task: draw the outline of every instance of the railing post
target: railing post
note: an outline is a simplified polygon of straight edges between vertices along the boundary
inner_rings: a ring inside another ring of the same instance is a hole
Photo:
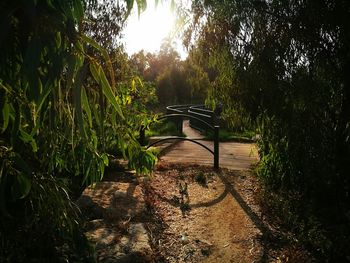
[[[182,116],[179,116],[178,121],[178,128],[179,134],[182,134],[183,132],[183,120]]]
[[[214,126],[214,167],[215,169],[219,169],[219,126],[215,125],[217,126]]]

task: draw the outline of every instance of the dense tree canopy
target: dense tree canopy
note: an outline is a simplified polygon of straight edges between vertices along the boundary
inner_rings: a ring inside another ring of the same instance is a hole
[[[349,77],[350,61],[350,31],[349,27],[350,7],[349,1],[196,1],[192,3],[193,23],[186,34],[188,43],[195,43],[193,49],[200,53],[204,58],[208,57],[205,70],[211,69],[215,73],[210,85],[209,96],[213,104],[221,101],[225,104],[224,115],[234,123],[239,119],[245,119],[245,123],[256,123],[261,138],[259,142],[261,160],[258,174],[268,188],[288,200],[290,210],[299,217],[304,229],[299,231],[306,232],[315,226],[311,215],[315,215],[326,228],[336,224],[344,226],[348,223],[346,215],[349,210],[350,172],[350,81]],[[338,233],[324,232],[333,238],[334,244],[322,243],[320,249],[329,255],[344,257],[347,246],[346,237],[349,233],[349,228],[340,227]]]
[[[62,1],[26,1],[1,1],[0,6],[0,26],[2,34],[0,40],[0,108],[2,113],[0,117],[1,128],[0,141],[0,238],[0,262],[43,262],[64,261],[85,262],[89,260],[88,247],[81,232],[78,211],[70,198],[78,195],[83,185],[101,180],[108,165],[111,152],[118,152],[130,160],[130,166],[141,172],[147,172],[154,165],[155,157],[140,146],[134,134],[141,126],[149,121],[145,108],[150,92],[143,91],[143,85],[128,75],[124,63],[128,59],[118,48],[113,40],[105,37],[113,33],[119,34],[126,12],[117,5],[111,9],[112,1],[106,2],[94,1],[86,3],[80,0]],[[137,89],[145,95],[141,99],[134,97]],[[85,13],[85,6],[89,6],[87,12],[90,21],[83,20]],[[131,8],[133,1],[126,1],[125,6]],[[92,24],[96,21],[111,28]],[[106,10],[117,12],[112,14],[105,14]],[[96,35],[102,36],[97,41],[93,39]],[[137,1],[141,6],[143,1]]]
[[[180,56],[172,45],[171,41],[167,38],[162,44],[158,53],[145,53],[143,50],[131,56],[131,63],[134,69],[135,73],[140,75],[144,80],[155,85],[158,101],[164,109],[166,105],[174,104],[204,103],[208,83],[205,75],[197,65],[189,58],[184,61],[180,61]]]

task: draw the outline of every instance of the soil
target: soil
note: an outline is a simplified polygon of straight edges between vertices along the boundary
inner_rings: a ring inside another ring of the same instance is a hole
[[[233,170],[223,169],[216,171],[207,166],[176,164],[161,162],[149,180],[145,180],[142,184],[147,209],[153,219],[147,224],[154,254],[155,262],[165,262],[169,263],[178,262],[235,262],[239,263],[252,262],[315,262],[308,252],[297,243],[292,235],[275,225],[270,225],[259,205],[258,197],[260,189],[257,180],[250,170]],[[186,183],[188,196],[182,195],[180,190]]]
[[[119,172],[113,172],[106,176],[103,181],[85,190],[78,203],[87,220],[86,229],[86,235],[94,243],[98,262],[155,262],[159,263],[194,262],[313,262],[311,257],[293,241],[293,237],[275,226],[270,226],[256,199],[259,192],[258,183],[255,178],[249,170],[244,171],[223,169],[215,172],[211,167],[188,164],[173,164],[162,161],[150,177],[138,177],[134,174]]]
[[[257,217],[258,207],[254,206],[253,191],[250,187],[252,178],[247,172],[223,170],[217,173],[210,168],[197,166],[171,165],[162,163],[154,173],[149,181],[145,184],[146,194],[146,200],[154,210],[154,214],[163,224],[163,229],[152,235],[153,245],[158,253],[156,262],[257,262],[263,257],[263,249],[259,241],[262,236],[262,232],[254,221]],[[187,185],[187,195],[182,199],[180,191],[181,186]],[[239,195],[239,202],[234,198]],[[256,215],[251,218],[251,214]]]

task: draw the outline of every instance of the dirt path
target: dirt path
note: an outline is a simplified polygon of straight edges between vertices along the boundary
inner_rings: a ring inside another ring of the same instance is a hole
[[[162,163],[154,174],[149,185],[148,194],[154,198],[153,202],[154,212],[161,220],[164,229],[153,236],[159,253],[157,262],[259,262],[263,256],[263,249],[259,241],[264,230],[260,223],[258,207],[254,205],[252,183],[253,177],[247,172],[226,170],[216,174],[209,167],[166,165]],[[181,195],[179,191],[179,184],[187,184],[189,202],[182,202]]]
[[[258,161],[258,156],[255,144],[249,143],[221,142],[219,146],[219,159],[220,167],[235,170],[242,170],[249,169],[250,166]],[[213,165],[213,155],[201,146],[188,141],[181,141],[171,148],[165,155],[161,157],[161,160],[170,163],[187,163],[211,166]],[[203,139],[203,136],[195,130],[189,127],[188,121],[184,121],[183,132],[186,134],[188,138],[195,139]],[[213,142],[201,140],[200,142],[213,150]]]

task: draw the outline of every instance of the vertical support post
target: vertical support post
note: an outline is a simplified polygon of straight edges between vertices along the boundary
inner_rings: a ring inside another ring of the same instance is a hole
[[[215,125],[217,126],[214,126],[214,167],[215,169],[219,169],[219,126]]]
[[[145,146],[146,145],[145,138],[145,129],[143,125],[140,127],[139,136],[139,142],[141,146]]]
[[[182,116],[179,116],[178,119],[178,128],[179,134],[182,134],[183,132],[183,120]]]

